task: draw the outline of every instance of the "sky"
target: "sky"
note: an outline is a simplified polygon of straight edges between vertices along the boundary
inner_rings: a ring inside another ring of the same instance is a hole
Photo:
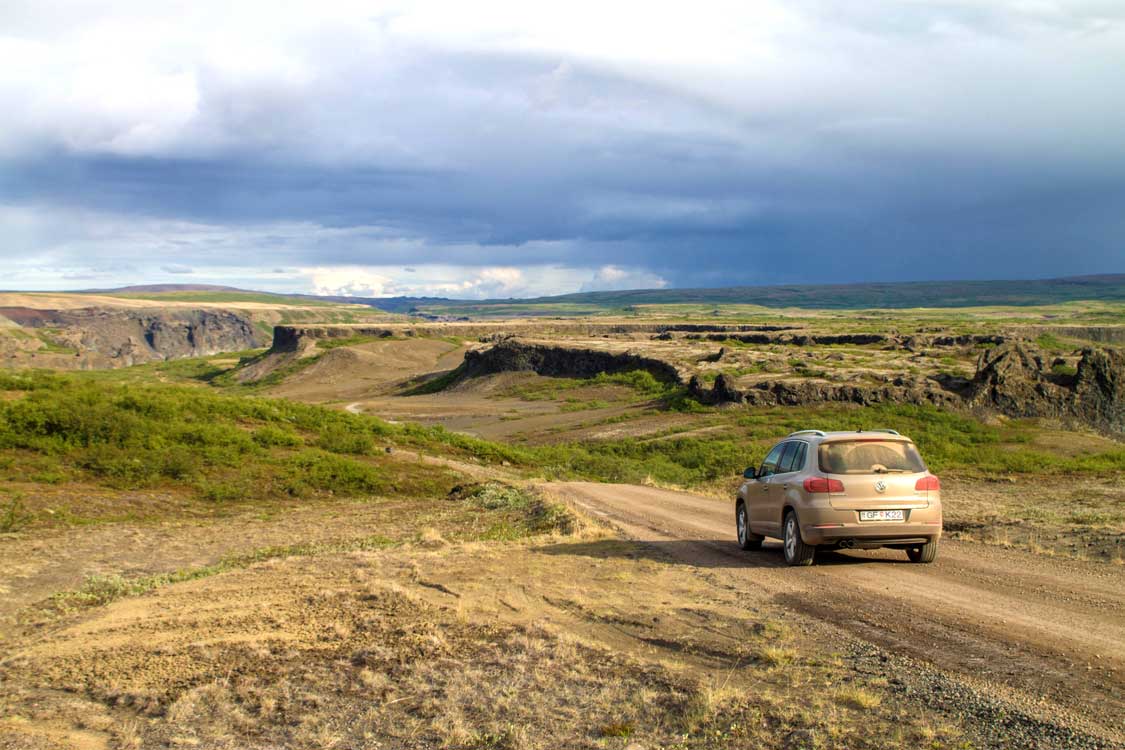
[[[4,0],[0,19],[0,288],[79,289],[146,283],[212,283],[264,290],[369,296],[521,297],[593,290],[895,280],[1033,278],[1125,272],[1125,4],[1119,0],[697,0],[691,3],[494,0],[378,2]]]

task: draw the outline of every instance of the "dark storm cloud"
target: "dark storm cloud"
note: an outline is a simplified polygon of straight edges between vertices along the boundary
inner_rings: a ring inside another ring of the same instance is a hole
[[[40,255],[61,266],[81,266],[94,236],[103,268],[147,258],[167,268],[451,265],[641,269],[680,286],[801,281],[1048,276],[1123,270],[1125,225],[1125,105],[1115,83],[1124,47],[1120,8],[1097,2],[1046,4],[1031,12],[1018,3],[875,3],[860,8],[810,1],[777,11],[777,35],[746,40],[767,46],[767,54],[723,61],[741,46],[718,44],[712,65],[707,41],[693,40],[699,60],[664,60],[662,50],[643,49],[621,59],[589,51],[440,38],[408,41],[404,32],[333,27],[287,39],[266,63],[233,68],[211,60],[153,73],[166,99],[150,110],[140,97],[115,118],[85,124],[61,103],[57,121],[10,126],[0,154],[0,203],[13,208],[8,254]],[[67,227],[41,219],[62,212],[73,219]]]

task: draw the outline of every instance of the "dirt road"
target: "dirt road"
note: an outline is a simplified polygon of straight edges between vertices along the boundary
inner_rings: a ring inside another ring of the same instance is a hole
[[[760,552],[741,552],[734,542],[733,503],[641,486],[582,483],[549,484],[549,490],[589,513],[608,519],[632,538],[646,542],[672,560],[711,571],[725,585],[744,589],[748,606],[766,600],[795,613],[793,618],[844,632],[894,654],[933,667],[956,680],[1052,726],[1070,726],[1117,744],[1125,726],[1125,568],[1111,564],[1058,559],[963,542],[943,541],[937,562],[929,566],[908,563],[903,553],[891,550],[824,553],[813,568],[789,568],[783,564],[778,543],[769,540]]]

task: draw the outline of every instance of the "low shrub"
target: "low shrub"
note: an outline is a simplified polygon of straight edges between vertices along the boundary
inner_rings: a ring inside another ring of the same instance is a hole
[[[377,492],[384,486],[379,472],[375,467],[350,458],[315,449],[307,449],[286,461],[282,486],[288,493],[297,496],[306,495],[313,491],[359,494]]]
[[[254,430],[251,437],[256,444],[264,448],[277,447],[294,447],[302,445],[304,441],[301,436],[290,429],[267,424]]]
[[[17,531],[31,518],[25,509],[22,494],[14,493],[5,500],[0,499],[0,533],[9,533]]]
[[[316,441],[316,446],[324,450],[335,453],[358,454],[367,454],[373,451],[374,443],[371,433],[359,424],[336,424],[330,426],[320,433]]]
[[[566,506],[546,500],[537,490],[496,482],[486,483],[454,488],[450,495],[452,499],[471,502],[482,510],[508,512],[510,517],[496,521],[485,535],[489,539],[515,539],[530,535],[554,533],[573,534],[578,528],[578,517]]]

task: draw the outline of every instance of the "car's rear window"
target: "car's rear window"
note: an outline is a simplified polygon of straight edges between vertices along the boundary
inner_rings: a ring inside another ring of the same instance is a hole
[[[823,443],[819,449],[819,462],[820,470],[827,473],[842,474],[893,472],[919,473],[927,470],[914,445],[910,442],[863,439]]]

